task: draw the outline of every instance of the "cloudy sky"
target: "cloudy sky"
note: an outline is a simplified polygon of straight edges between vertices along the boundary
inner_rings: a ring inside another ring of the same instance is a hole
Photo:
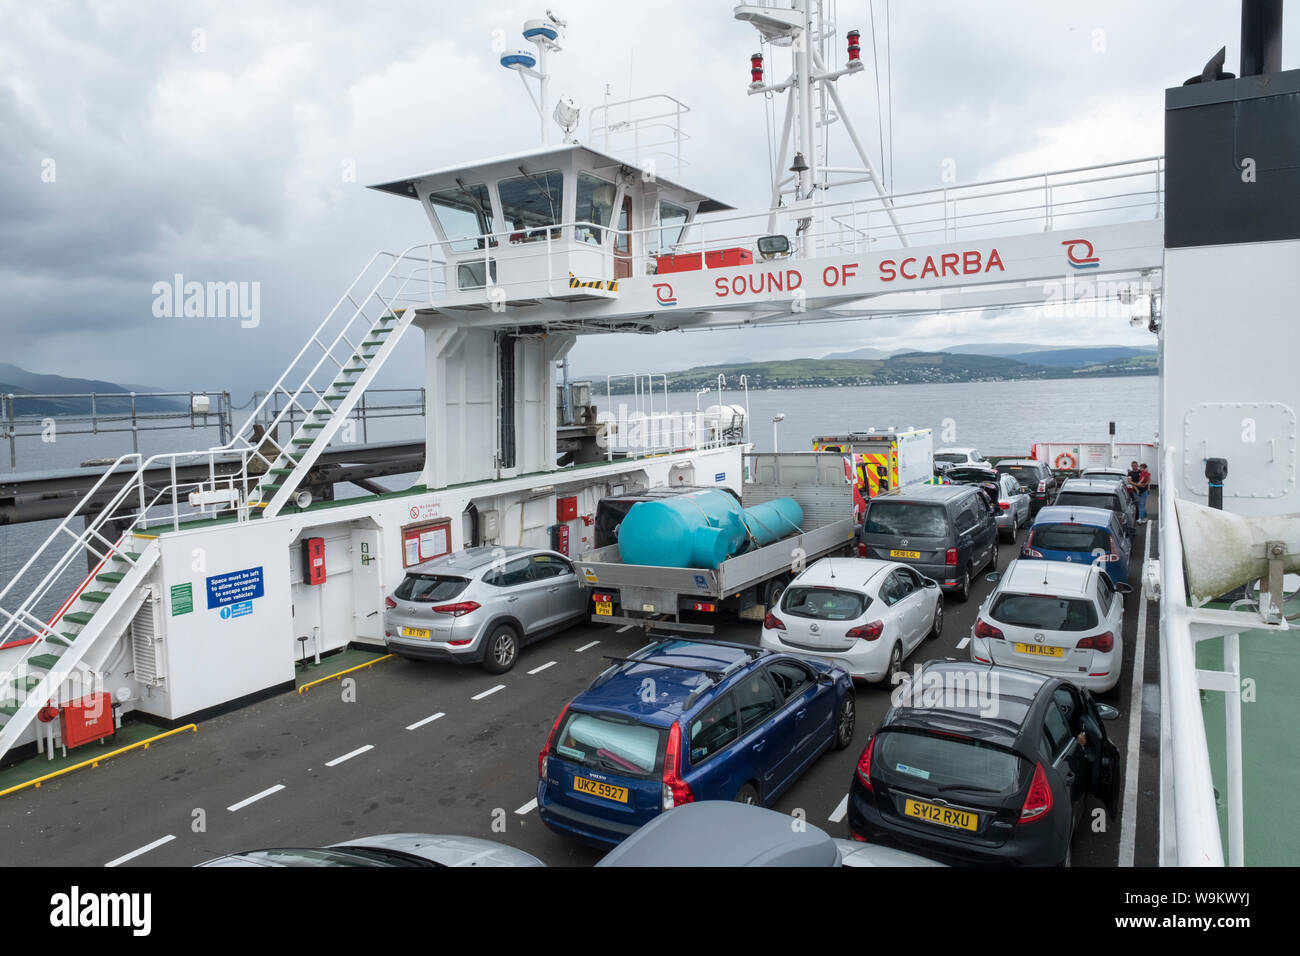
[[[418,0],[302,4],[278,0],[202,2],[0,2],[0,359],[36,371],[178,388],[231,389],[239,397],[269,385],[374,251],[423,241],[430,228],[416,203],[363,188],[366,184],[536,145],[536,118],[516,78],[497,65],[493,38],[523,47],[519,26],[546,6],[486,0],[470,4]],[[946,160],[965,183],[1162,153],[1163,90],[1191,76],[1223,44],[1237,70],[1239,9],[1235,0],[1060,3],[932,1],[889,4],[891,68],[880,78],[892,91],[892,166],[885,169],[897,191],[938,187]],[[747,96],[748,56],[758,48],[753,28],[734,21],[726,0],[664,0],[651,4],[561,0],[554,8],[570,22],[565,49],[553,62],[553,89],[591,106],[603,98],[668,92],[691,105],[688,184],[740,207],[765,203],[766,138],[761,101]],[[681,335],[587,338],[572,353],[576,370],[676,369],[697,362],[806,356],[861,346],[935,348],[968,341],[1152,344],[1151,336],[1114,319],[1091,322],[985,312],[799,328],[693,333],[686,349]],[[180,273],[188,279],[261,283],[261,324],[242,329],[237,319],[158,318],[153,314],[153,285]],[[866,72],[840,82],[847,107],[881,166],[868,0],[838,0],[838,30],[861,29]],[[414,384],[420,375],[414,348],[385,376],[391,384]],[[1284,39],[1284,68],[1296,66],[1300,31],[1292,14]],[[886,0],[874,0],[882,60]]]

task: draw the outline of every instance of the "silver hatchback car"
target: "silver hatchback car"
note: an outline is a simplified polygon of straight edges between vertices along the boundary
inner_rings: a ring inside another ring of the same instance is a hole
[[[411,567],[402,583],[387,600],[385,639],[389,652],[410,658],[479,663],[490,673],[503,673],[513,667],[523,646],[586,619],[589,604],[572,564],[561,554],[543,549],[481,547],[468,549]]]

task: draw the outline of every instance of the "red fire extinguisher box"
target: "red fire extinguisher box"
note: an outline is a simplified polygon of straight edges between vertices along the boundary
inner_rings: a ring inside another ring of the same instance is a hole
[[[116,729],[111,699],[108,693],[89,696],[65,706],[60,711],[60,732],[65,747],[72,748],[114,735]]]

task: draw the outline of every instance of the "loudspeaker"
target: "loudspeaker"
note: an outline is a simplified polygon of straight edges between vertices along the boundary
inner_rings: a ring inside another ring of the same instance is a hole
[[[1300,572],[1300,513],[1263,517],[1244,517],[1179,499],[1177,509],[1188,587],[1194,604],[1200,604],[1241,586],[1268,577],[1268,557],[1265,552],[1266,542],[1281,542],[1284,573]]]

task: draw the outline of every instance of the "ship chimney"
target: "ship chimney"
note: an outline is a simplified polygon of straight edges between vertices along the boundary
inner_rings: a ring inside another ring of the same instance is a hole
[[[1281,49],[1283,0],[1243,0],[1241,11],[1241,46],[1240,77],[1277,73],[1281,71]]]

